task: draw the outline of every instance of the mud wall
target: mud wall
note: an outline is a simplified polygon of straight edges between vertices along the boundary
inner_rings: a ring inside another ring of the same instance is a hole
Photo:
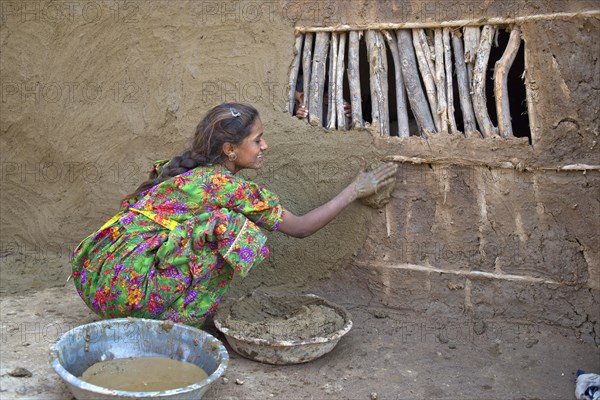
[[[500,318],[573,327],[579,336],[599,343],[600,240],[598,236],[600,209],[598,133],[598,82],[600,45],[597,40],[600,24],[598,18],[575,17],[556,17],[521,23],[526,54],[526,71],[524,82],[531,100],[528,109],[532,134],[532,146],[524,139],[490,141],[438,136],[429,140],[411,137],[406,139],[377,139],[375,146],[400,163],[399,181],[390,204],[383,210],[373,213],[365,245],[352,261],[355,268],[347,270],[358,281],[364,281],[375,297],[388,307],[418,311],[433,317],[467,314],[476,320]],[[402,1],[397,7],[381,2],[378,22],[393,22],[396,14],[406,15],[402,22],[441,21],[448,19],[472,19],[580,12],[591,9],[591,3],[551,2],[546,4],[527,2],[507,4],[488,1],[470,9],[468,2],[423,3]],[[591,164],[596,170],[558,170],[563,166],[579,167]],[[365,14],[355,22],[360,25],[370,18]],[[462,14],[448,16],[460,9]]]
[[[522,23],[529,66],[524,80],[533,98],[533,147],[525,140],[484,141],[450,137],[381,140],[367,131],[335,133],[309,127],[285,113],[288,68],[293,57],[294,25],[365,24],[371,22],[432,21],[587,11],[597,6],[593,1],[512,2],[510,7],[499,1],[400,2],[342,1],[221,2],[180,0],[173,2],[159,1],[3,2],[0,29],[1,133],[2,157],[0,204],[2,231],[0,235],[2,293],[63,283],[68,275],[68,252],[118,210],[119,199],[140,183],[153,160],[170,157],[183,149],[204,111],[223,101],[246,101],[259,107],[270,147],[264,170],[245,174],[279,193],[286,208],[301,214],[327,200],[352,179],[361,158],[414,157],[421,161],[401,163],[399,181],[390,206],[378,211],[354,204],[322,232],[303,240],[270,234],[271,257],[244,281],[236,282],[234,290],[245,291],[262,285],[304,289],[333,274],[346,274],[348,264],[385,306],[423,310],[430,313],[471,313],[476,317],[498,316],[572,326],[588,338],[598,337],[598,293],[600,286],[598,171],[556,171],[556,167],[578,163],[598,165],[598,18],[577,17]]]
[[[270,149],[262,172],[245,174],[279,193],[285,206],[296,214],[304,213],[329,199],[350,181],[358,169],[359,157],[369,157],[377,151],[367,131],[350,135],[326,134],[284,114],[288,68],[294,39],[293,19],[287,18],[283,6],[275,2],[242,2],[226,7],[222,1],[173,1],[94,1],[70,2],[42,1],[2,3],[0,76],[2,83],[1,116],[2,166],[0,199],[2,227],[2,288],[4,292],[63,284],[69,274],[68,255],[79,241],[102,225],[119,207],[120,199],[144,180],[153,161],[178,155],[188,143],[197,123],[209,108],[226,100],[253,103],[260,111]],[[305,240],[289,239],[278,233],[270,236],[271,257],[243,285],[301,285],[324,277],[339,266],[342,259],[351,255],[364,239],[367,211],[355,204],[321,233]],[[326,251],[335,242],[335,252]]]

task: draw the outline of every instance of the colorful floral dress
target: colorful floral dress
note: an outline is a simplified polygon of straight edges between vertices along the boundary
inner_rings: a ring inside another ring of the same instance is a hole
[[[206,317],[215,311],[235,273],[243,277],[269,254],[265,234],[259,229],[276,230],[280,224],[283,210],[276,195],[267,190],[234,175],[224,167],[216,166],[199,167],[160,183],[126,203],[123,209],[95,233],[83,240],[73,254],[72,262],[73,276],[77,292],[91,309],[105,319],[128,316],[144,318],[165,319],[197,326],[201,325]],[[151,179],[157,176],[168,161],[160,161],[154,164]]]

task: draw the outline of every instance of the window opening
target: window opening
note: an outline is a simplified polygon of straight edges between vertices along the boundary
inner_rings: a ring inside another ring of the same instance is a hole
[[[307,32],[297,36],[295,47],[296,54],[290,73],[290,94],[288,111],[315,126],[341,130],[363,127],[370,127],[383,136],[432,136],[439,133],[445,133],[488,138],[509,137],[527,137],[531,141],[524,80],[524,48],[520,30],[516,25],[506,26],[485,25],[448,28],[377,30],[338,32]]]

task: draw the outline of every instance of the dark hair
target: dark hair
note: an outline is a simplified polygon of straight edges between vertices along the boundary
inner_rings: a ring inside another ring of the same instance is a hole
[[[180,155],[174,157],[166,164],[161,173],[145,181],[132,193],[125,197],[123,201],[131,199],[148,189],[164,181],[198,167],[221,163],[225,156],[222,150],[223,144],[228,143],[238,145],[249,135],[255,122],[259,115],[257,110],[251,105],[239,103],[223,103],[209,110],[205,116],[197,126],[191,146]]]

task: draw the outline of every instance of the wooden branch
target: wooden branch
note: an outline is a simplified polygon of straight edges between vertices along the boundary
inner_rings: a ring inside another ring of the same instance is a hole
[[[377,31],[368,30],[366,34],[367,47],[369,56],[370,72],[370,85],[372,100],[372,126],[375,126],[381,136],[389,136],[389,114],[388,91],[387,66],[387,58],[385,44],[382,34]]]
[[[408,121],[407,104],[404,81],[402,75],[400,59],[397,41],[395,35],[391,34],[387,31],[383,31],[383,34],[391,51],[394,64],[396,96],[398,133],[397,131],[398,137],[408,137],[410,134]]]
[[[304,44],[302,66],[303,64],[303,84],[304,102],[303,106],[306,106],[308,103],[308,99],[311,75],[312,51],[314,33],[308,31],[305,35]]]
[[[412,32],[408,30],[401,29],[396,32],[402,72],[402,74],[412,111],[422,136],[427,136],[435,132],[435,127],[425,94],[422,88],[413,45]]]
[[[293,115],[294,111],[295,99],[295,91],[298,75],[302,50],[303,39],[304,39],[303,35],[297,36],[295,41],[294,52],[295,56],[290,69],[289,82],[289,91],[288,112]]]
[[[332,39],[330,45],[330,52],[329,75],[328,79],[329,83],[328,91],[327,114],[327,129],[334,130],[336,129],[336,121],[337,117],[336,106],[336,80],[335,76],[337,71],[337,61],[338,41],[339,33],[335,32],[332,32]]]
[[[595,9],[578,12],[571,12],[553,13],[512,17],[495,17],[459,20],[441,21],[412,22],[396,23],[382,23],[360,24],[348,25],[350,24],[340,24],[332,26],[321,27],[307,26],[299,26],[295,28],[296,32],[322,32],[364,30],[387,30],[410,29],[453,27],[481,26],[482,24],[495,25],[517,24],[517,23],[547,20],[581,18],[595,18],[600,14],[600,10]]]
[[[584,175],[589,171],[600,171],[600,165],[580,164],[575,164],[548,166],[541,166],[525,165],[522,160],[515,159],[504,161],[490,161],[482,159],[475,159],[452,157],[411,157],[400,155],[389,155],[382,158],[382,161],[415,164],[415,165],[424,164],[430,164],[448,166],[479,166],[488,168],[503,169],[513,169],[519,171],[527,171],[531,172],[542,171],[553,171],[557,172],[570,171],[582,171]]]
[[[544,170],[565,171],[583,171],[584,175],[588,171],[594,170],[596,171],[600,171],[600,165],[592,165],[586,164],[579,163],[575,164],[572,164],[560,166],[540,167],[539,170]]]
[[[472,84],[474,109],[476,118],[484,138],[489,138],[497,136],[496,129],[491,122],[487,108],[486,90],[486,75],[491,47],[495,32],[495,28],[489,25],[484,25],[482,32],[480,42],[473,71],[473,80]]]
[[[420,45],[420,49],[422,49],[424,56],[426,62],[432,75],[435,75],[435,58],[434,47],[431,43],[430,39],[424,29],[415,29],[413,32],[413,42],[414,38],[415,31],[417,35]],[[436,89],[440,89],[437,87],[436,85]]]
[[[437,112],[438,108],[437,99],[437,85],[435,82],[435,67],[430,69],[424,49],[429,47],[427,43],[423,43],[419,37],[419,32],[416,30],[412,30],[412,39],[414,47],[414,52],[416,55],[416,59],[418,63],[418,67],[425,89],[434,124],[437,132],[441,131],[441,121]]]
[[[537,121],[538,120],[537,116],[538,90],[538,84],[530,73],[530,67],[529,52],[527,48],[525,48],[524,55],[524,67],[525,65],[524,75],[526,91],[526,96],[527,112],[531,134],[531,145],[535,146],[539,138],[539,129]]]
[[[362,104],[360,80],[359,67],[359,42],[363,32],[351,31],[349,35],[349,50],[348,73],[348,77],[350,92],[350,96],[352,111],[352,117],[351,128],[359,128],[364,126],[364,122],[362,114]]]
[[[452,59],[451,55],[450,32],[450,28],[443,28],[443,35],[444,59],[445,68],[446,82],[447,86],[446,90],[447,96],[447,116],[451,134],[454,134],[458,133],[454,114],[455,110],[454,105],[454,96],[452,72]]]
[[[314,126],[323,126],[323,99],[326,63],[329,44],[329,33],[325,32],[317,32],[315,40],[315,46],[311,70],[310,92],[308,106],[310,124]]]
[[[452,41],[454,53],[457,81],[458,85],[460,102],[463,119],[464,133],[467,137],[475,135],[479,136],[475,120],[475,116],[473,110],[469,86],[469,80],[467,68],[465,64],[463,47],[461,38],[453,32],[452,35]]]
[[[475,26],[471,27],[465,27],[463,31],[464,43],[464,58],[466,63],[474,63],[476,58],[477,50],[479,46],[481,31],[479,26]]]
[[[381,131],[379,127],[380,111],[379,103],[377,100],[377,95],[376,90],[377,86],[376,69],[376,63],[377,51],[376,46],[375,31],[368,30],[365,35],[365,39],[367,47],[369,66],[369,71],[370,75],[369,77],[371,100],[371,126],[375,126],[375,127],[381,135]]]
[[[521,42],[521,32],[519,27],[514,26],[511,32],[509,40],[503,56],[495,63],[494,84],[494,88],[496,100],[496,106],[498,122],[498,128],[500,136],[505,137],[513,136],[507,82],[509,71],[513,63],[519,49]]]
[[[343,81],[345,66],[345,57],[346,37],[347,35],[345,31],[339,34],[337,62],[336,79],[336,102],[338,130],[347,130],[346,117],[344,107],[344,99],[343,92],[344,88]]]
[[[481,31],[479,26],[475,27],[465,27],[463,31],[464,41],[464,59],[467,65],[469,83],[469,87],[471,87],[473,78],[473,69],[479,45]]]
[[[444,61],[444,49],[442,28],[434,29],[435,57],[435,67],[436,75],[438,108],[436,112],[440,117],[440,133],[448,133],[448,119],[447,112],[446,89],[446,83]]]

